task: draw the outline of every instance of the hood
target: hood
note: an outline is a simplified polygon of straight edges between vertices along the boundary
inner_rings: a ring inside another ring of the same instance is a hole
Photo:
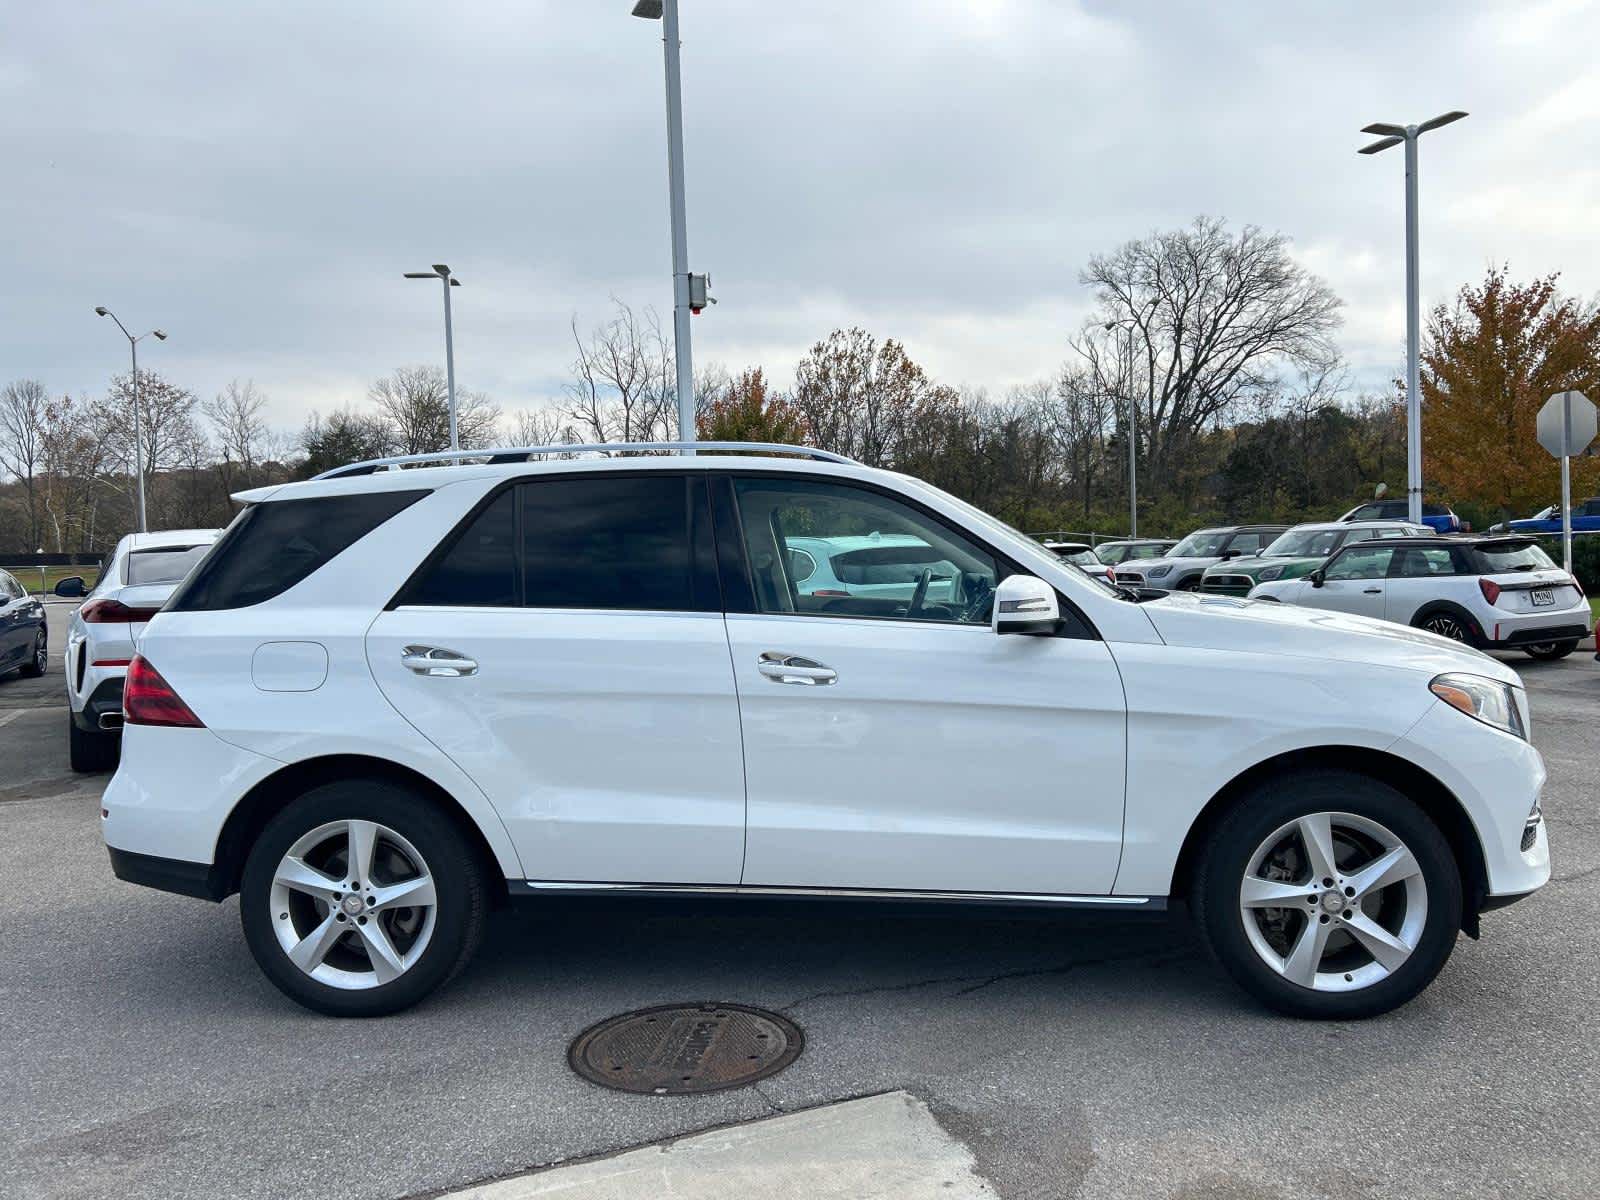
[[[1313,556],[1249,556],[1218,563],[1207,570],[1206,575],[1230,573],[1244,574],[1257,579],[1268,567],[1281,567],[1283,572],[1278,578],[1292,578],[1308,572],[1324,562],[1325,558]]]
[[[1170,645],[1219,650],[1254,651],[1344,662],[1354,661],[1434,675],[1448,671],[1460,671],[1522,686],[1516,671],[1493,657],[1434,634],[1382,620],[1279,603],[1193,593],[1174,593],[1140,605],[1164,641]]]
[[[1165,557],[1154,559],[1132,560],[1119,565],[1119,569],[1124,568],[1137,571],[1147,577],[1152,569],[1165,566],[1180,569],[1203,568],[1225,561],[1217,557]]]

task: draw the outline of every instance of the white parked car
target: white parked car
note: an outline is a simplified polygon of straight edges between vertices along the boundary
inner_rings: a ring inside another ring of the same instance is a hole
[[[82,772],[106,770],[116,763],[120,739],[124,677],[144,628],[185,576],[220,536],[221,529],[196,529],[128,534],[118,542],[87,599],[70,616],[64,662],[69,710],[69,753],[71,769]]]
[[[1304,578],[1263,583],[1250,590],[1250,597],[1383,619],[1422,629],[1482,649],[1520,649],[1537,659],[1558,659],[1570,654],[1587,634],[1591,618],[1588,601],[1576,579],[1555,564],[1533,538],[1526,535],[1492,536],[1454,536],[1349,545]]]
[[[1382,622],[1188,593],[1143,601],[1098,585],[1028,538],[928,484],[815,451],[776,456],[648,456],[370,471],[370,464],[240,496],[249,506],[146,630],[126,684],[123,759],[100,804],[114,871],[125,880],[216,900],[237,892],[245,938],[265,974],[291,998],[325,1013],[372,1016],[410,1006],[451,977],[474,951],[489,907],[518,897],[711,894],[1026,904],[1153,914],[1184,900],[1225,969],[1264,1003],[1301,1016],[1348,1018],[1383,1012],[1417,994],[1446,962],[1459,931],[1547,881],[1550,855],[1538,803],[1545,767],[1528,739],[1528,700],[1512,669],[1438,637]],[[931,568],[904,598],[807,596],[792,577],[788,538],[850,536],[865,528],[917,538],[958,569],[959,591],[930,603]]]
[[[1041,544],[1059,558],[1075,566],[1097,580],[1116,586],[1116,573],[1113,567],[1101,561],[1097,555],[1093,546],[1085,543],[1046,541]]]

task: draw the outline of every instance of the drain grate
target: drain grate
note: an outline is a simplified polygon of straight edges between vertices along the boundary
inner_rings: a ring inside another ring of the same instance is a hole
[[[705,1093],[743,1086],[774,1075],[792,1063],[803,1049],[803,1033],[795,1024],[775,1013],[740,1004],[703,1004],[658,1006],[609,1018],[580,1034],[569,1050],[569,1065],[580,1075],[603,1086],[628,1092],[664,1095]]]

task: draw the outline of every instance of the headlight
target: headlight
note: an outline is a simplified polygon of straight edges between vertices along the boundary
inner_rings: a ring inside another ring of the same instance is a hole
[[[1284,569],[1283,565],[1275,565],[1264,568],[1258,575],[1258,581],[1261,582],[1273,581],[1279,579],[1283,573]]]
[[[1429,688],[1438,698],[1467,715],[1519,738],[1527,739],[1511,687],[1498,681],[1463,673],[1447,673],[1433,678]]]
[[[1170,573],[1172,569],[1171,565],[1166,565],[1148,569],[1145,573],[1145,577],[1151,579],[1164,577]]]

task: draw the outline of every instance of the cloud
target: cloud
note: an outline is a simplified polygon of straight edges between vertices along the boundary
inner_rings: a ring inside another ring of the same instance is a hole
[[[992,389],[1054,373],[1090,301],[1077,276],[1090,254],[1204,212],[1283,231],[1346,301],[1343,343],[1361,382],[1379,385],[1398,371],[1403,336],[1400,155],[1359,158],[1360,125],[1465,107],[1473,117],[1423,142],[1424,298],[1432,304],[1498,260],[1524,275],[1560,268],[1570,291],[1595,292],[1600,259],[1583,198],[1593,191],[1600,95],[1585,59],[1600,27],[1591,5],[1422,3],[1363,22],[1346,8],[1250,3],[1193,7],[1036,0],[823,0],[800,6],[685,0],[683,44],[691,263],[712,274],[720,304],[694,324],[697,361],[763,365],[781,383],[806,348],[838,324],[897,338],[943,380]],[[54,391],[101,391],[126,350],[90,309],[107,303],[128,321],[172,332],[149,361],[205,395],[235,377],[255,379],[280,426],[363,396],[366,382],[396,365],[442,358],[438,293],[400,274],[447,260],[466,283],[456,295],[458,377],[513,409],[557,394],[572,356],[569,322],[603,319],[613,296],[670,314],[660,27],[628,17],[627,1],[313,4],[167,0],[155,7],[59,0],[0,13],[0,151],[7,165],[0,220],[9,235],[8,286],[0,292],[0,378],[38,376]]]

